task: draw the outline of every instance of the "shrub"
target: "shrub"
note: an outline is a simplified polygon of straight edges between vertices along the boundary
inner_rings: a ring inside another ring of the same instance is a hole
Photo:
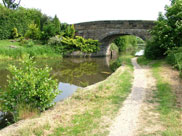
[[[0,39],[7,39],[12,38],[12,33],[11,33],[13,28],[17,28],[19,35],[24,35],[28,28],[28,26],[30,23],[35,21],[35,24],[37,21],[35,20],[40,20],[42,16],[42,14],[39,10],[33,9],[26,9],[21,7],[17,8],[19,9],[13,10],[6,8],[0,4]]]
[[[182,74],[182,47],[178,48],[175,48],[171,50],[168,51],[168,54],[167,59],[168,63],[172,65],[176,68],[180,70],[180,74]]]
[[[55,24],[56,34],[59,34],[60,32],[60,22],[57,16],[55,15],[53,19],[53,23]]]
[[[146,58],[151,59],[158,59],[162,57],[163,57],[163,55],[165,52],[165,50],[164,50],[156,43],[152,41],[147,41],[147,43],[144,54]]]
[[[61,41],[62,41],[62,37],[57,35],[58,36],[52,37],[50,38],[48,42],[48,46],[49,45],[54,48],[56,52],[61,53],[66,52],[66,47],[64,46],[63,45]]]
[[[55,25],[51,22],[46,23],[48,24],[44,24],[42,33],[41,34],[41,40],[43,40],[46,44],[47,42],[51,37],[55,36],[57,31]]]
[[[73,39],[68,37],[64,38],[66,37],[63,37],[62,41],[61,41],[63,45],[68,46],[66,47],[68,50],[71,49],[77,50],[87,53],[92,53],[97,51],[101,48],[99,48],[100,42],[99,44],[98,40],[88,39],[84,39],[84,38],[80,36],[76,36],[75,39]]]
[[[164,15],[161,12],[159,15],[158,19],[155,23],[155,25],[150,32],[150,33],[155,44],[157,44],[156,48],[159,45],[161,50],[164,50],[164,52],[169,51],[167,50],[172,49],[175,47],[181,47],[182,45],[182,37],[181,39],[182,33],[182,12],[182,1],[180,0],[171,0],[171,4],[170,6],[166,6],[165,9],[166,11]],[[157,52],[162,54],[159,55],[161,56],[165,56],[166,55],[162,52]]]
[[[36,40],[40,39],[40,31],[36,24],[30,24],[28,27],[28,29],[25,35],[26,38],[30,38]]]
[[[74,38],[75,36],[75,30],[74,25],[67,25],[64,36],[67,37]]]
[[[18,38],[19,35],[18,32],[17,28],[13,28],[12,31],[11,36],[13,39]]]
[[[10,112],[14,115],[16,115],[18,109],[20,104],[24,103],[29,105],[33,108],[40,110],[38,111],[42,111],[48,108],[54,104],[53,101],[59,92],[57,89],[58,85],[56,80],[54,80],[50,77],[50,73],[51,69],[47,67],[43,68],[39,68],[35,67],[35,63],[32,58],[28,59],[28,58],[23,61],[20,64],[21,67],[19,68],[13,65],[9,66],[10,76],[8,76],[8,83],[9,83],[6,91],[1,92],[2,94],[0,95],[1,107],[4,112]]]
[[[63,43],[61,43],[62,37],[58,36],[54,36],[56,37],[51,37],[48,42],[48,45],[53,45],[51,46],[60,45]]]
[[[112,71],[114,71],[122,65],[122,58],[120,56],[118,59],[110,63],[110,67]]]

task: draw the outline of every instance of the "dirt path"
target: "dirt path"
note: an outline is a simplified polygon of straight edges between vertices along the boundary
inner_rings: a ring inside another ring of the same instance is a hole
[[[137,131],[138,127],[139,117],[144,98],[145,98],[146,92],[148,90],[148,86],[151,81],[151,78],[153,77],[148,76],[148,74],[149,70],[141,67],[137,64],[136,58],[134,58],[133,60],[132,58],[132,63],[134,66],[134,80],[131,94],[128,97],[123,104],[123,106],[119,112],[118,116],[115,119],[110,129],[110,133],[109,136],[132,136],[136,135],[135,132]]]

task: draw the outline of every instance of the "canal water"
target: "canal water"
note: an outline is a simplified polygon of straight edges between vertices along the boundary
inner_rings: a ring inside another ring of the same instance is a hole
[[[58,87],[62,92],[53,100],[56,102],[60,101],[70,96],[79,88],[85,87],[101,81],[105,79],[110,75],[112,74],[112,70],[109,67],[109,63],[114,60],[112,60],[108,57],[104,58],[74,58],[54,59],[38,59],[36,60],[37,64],[37,67],[43,67],[47,65],[47,66],[52,67],[51,75],[56,79],[57,79],[59,83]],[[10,64],[16,65],[19,66],[19,62],[10,60],[9,61],[5,60],[4,61],[0,61],[0,86],[2,90],[6,90],[7,84],[7,76],[9,73],[7,69]],[[8,120],[8,116],[7,115],[4,119],[4,115],[0,112],[0,128],[2,128],[8,124],[5,124],[12,121]]]

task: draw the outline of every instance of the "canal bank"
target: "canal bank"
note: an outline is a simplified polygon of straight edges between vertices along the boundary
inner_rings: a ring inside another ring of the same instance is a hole
[[[32,119],[28,119],[20,121],[0,131],[1,136],[10,135],[27,135],[25,134],[33,135],[37,135],[38,133],[42,135],[75,135],[95,134],[103,134],[108,133],[107,129],[111,121],[115,116],[117,112],[122,105],[122,103],[126,98],[130,92],[132,84],[133,76],[133,68],[131,62],[131,57],[126,57],[126,56],[122,58],[124,66],[122,66],[119,68],[110,76],[105,80],[101,82],[83,89],[79,89],[73,96],[61,102],[58,102],[55,107],[43,113],[38,117]]]

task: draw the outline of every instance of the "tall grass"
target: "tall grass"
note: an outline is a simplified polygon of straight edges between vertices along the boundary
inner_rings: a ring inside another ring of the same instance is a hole
[[[11,43],[11,42],[7,40],[4,40],[0,41],[0,58],[8,57],[13,58],[21,58],[26,55],[29,54],[30,56],[39,57],[56,57],[61,56],[60,54],[56,53],[56,51],[52,48],[50,46],[44,45],[35,45],[31,47],[19,46],[17,42],[15,42]],[[13,43],[13,47],[12,45]]]

